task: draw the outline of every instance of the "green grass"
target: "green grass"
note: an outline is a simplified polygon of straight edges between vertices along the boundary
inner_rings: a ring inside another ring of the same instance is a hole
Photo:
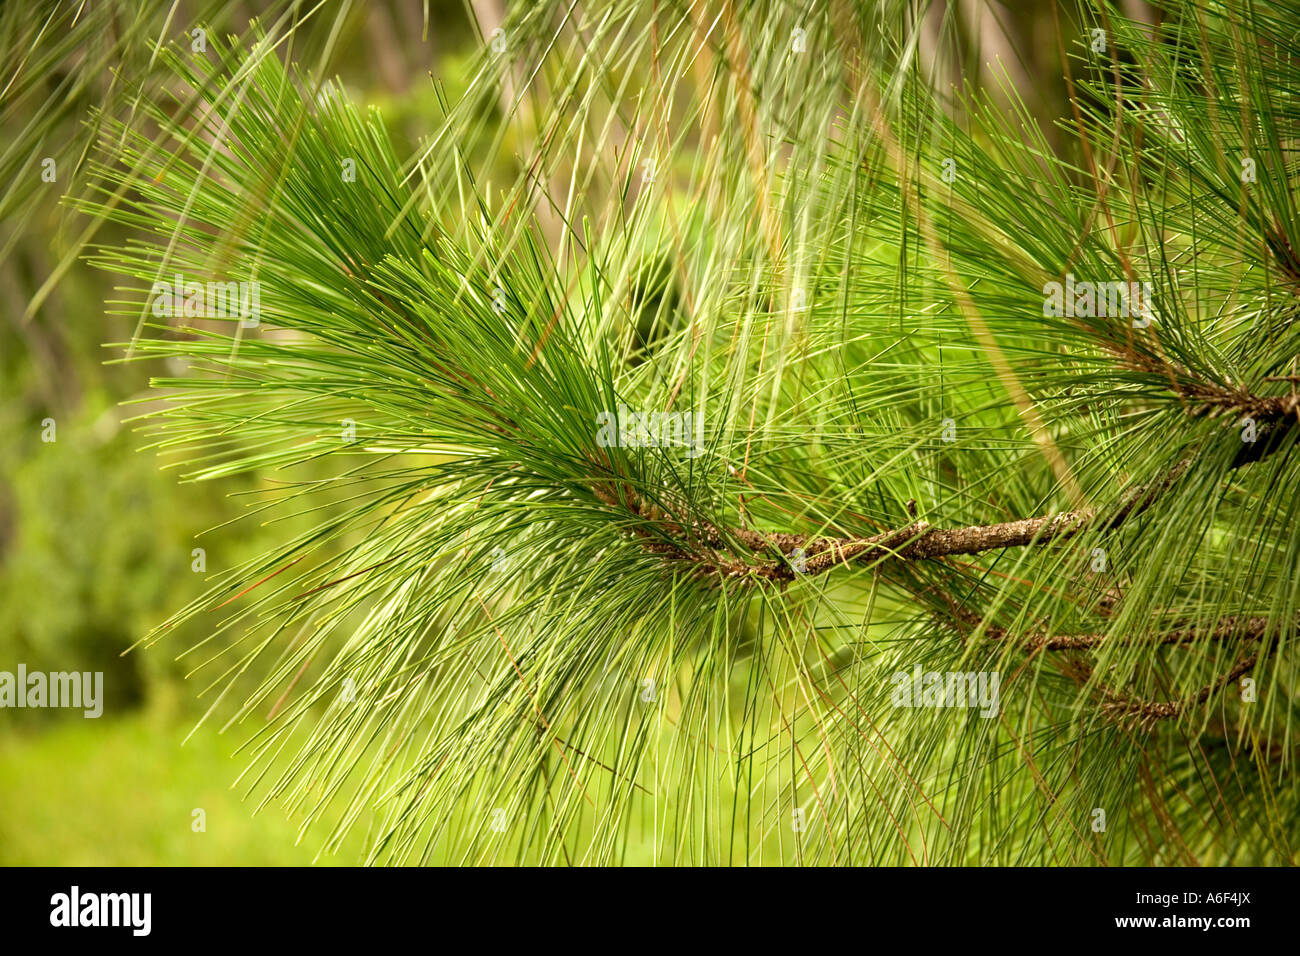
[[[254,817],[252,802],[241,802],[242,791],[229,788],[245,763],[234,751],[244,735],[236,731],[223,737],[205,727],[182,745],[191,724],[171,708],[156,707],[126,718],[66,721],[43,731],[0,734],[0,865],[121,866],[158,865],[310,865],[322,840],[310,834],[295,846],[296,828],[273,804]],[[321,856],[318,865],[350,864],[359,858],[355,848],[349,845],[337,856]],[[192,811],[199,807],[206,812],[206,832],[193,832]]]

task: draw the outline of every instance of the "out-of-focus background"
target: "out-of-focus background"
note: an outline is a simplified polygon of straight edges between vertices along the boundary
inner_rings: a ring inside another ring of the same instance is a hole
[[[185,42],[194,28],[248,36],[253,17],[267,26],[306,17],[281,52],[313,76],[339,76],[355,100],[380,107],[400,149],[412,151],[435,130],[441,113],[432,76],[452,99],[466,88],[484,40],[505,16],[504,0],[329,3],[307,17],[313,5],[218,3],[5,4],[0,16],[0,300],[0,671],[103,671],[104,716],[92,720],[70,710],[0,709],[0,864],[117,865],[353,863],[362,838],[354,834],[334,856],[317,856],[322,837],[306,835],[273,803],[259,810],[241,800],[248,782],[232,786],[244,766],[236,752],[253,728],[207,724],[186,739],[210,702],[203,683],[185,679],[203,656],[180,656],[206,635],[191,628],[149,649],[123,653],[172,611],[203,593],[208,575],[272,546],[288,529],[243,520],[237,534],[203,535],[242,512],[240,501],[268,478],[181,483],[132,430],[129,419],[147,407],[149,366],[117,362],[136,320],[113,311],[113,281],[83,258],[96,242],[122,242],[121,231],[95,225],[63,197],[79,195],[99,110],[130,111],[132,97],[157,95],[168,83],[150,57],[158,42]],[[986,81],[1004,72],[983,64],[996,56],[1047,129],[1059,117],[1064,94],[1050,3],[936,2],[924,16],[923,61],[940,89],[962,77]]]
[[[248,35],[254,16],[268,27],[294,11],[284,3],[109,3],[82,10],[74,3],[7,4],[0,16],[4,79],[0,81],[0,186],[8,186],[0,206],[0,671],[103,671],[105,703],[100,719],[61,709],[0,709],[0,865],[301,864],[315,859],[322,839],[309,836],[296,846],[297,827],[273,804],[256,813],[235,780],[245,764],[235,752],[250,736],[246,726],[205,725],[185,740],[210,702],[203,683],[185,679],[199,658],[175,659],[204,636],[193,630],[151,648],[123,653],[171,612],[204,592],[210,574],[267,548],[285,529],[242,520],[237,534],[203,535],[243,511],[238,497],[259,484],[247,478],[185,484],[168,471],[129,422],[158,367],[117,362],[134,329],[134,318],[111,313],[112,277],[88,265],[79,246],[90,221],[63,200],[80,187],[97,108],[128,109],[132,82],[157,91],[168,81],[148,63],[159,37],[183,43],[195,27],[214,33]],[[438,111],[431,74],[454,96],[467,82],[481,42],[472,11],[458,2],[328,4],[300,25],[284,53],[315,75],[338,76],[357,100],[380,107],[400,146],[410,151],[436,126]],[[320,862],[355,862],[359,838]],[[103,226],[90,243],[121,241],[121,233]],[[477,15],[500,18],[501,7],[487,3]],[[45,158],[53,159],[53,183],[42,178]]]

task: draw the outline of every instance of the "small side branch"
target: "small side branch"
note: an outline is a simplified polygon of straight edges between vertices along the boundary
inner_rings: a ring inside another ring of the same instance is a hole
[[[1048,650],[1055,651],[1089,650],[1104,646],[1127,646],[1135,643],[1154,645],[1182,645],[1208,641],[1259,640],[1276,624],[1269,617],[1229,615],[1218,620],[1211,627],[1184,626],[1151,638],[1127,638],[1101,633],[1087,633],[1048,635],[1044,633],[1031,633],[1018,635],[1026,651]],[[984,630],[984,637],[993,640],[1005,640],[1009,633],[1008,628],[990,627]]]
[[[1102,709],[1108,716],[1121,721],[1133,721],[1146,730],[1161,720],[1176,718],[1209,699],[1212,695],[1240,678],[1255,667],[1258,657],[1256,653],[1248,657],[1235,666],[1224,676],[1202,688],[1189,698],[1171,701],[1146,701],[1122,695],[1104,688]]]

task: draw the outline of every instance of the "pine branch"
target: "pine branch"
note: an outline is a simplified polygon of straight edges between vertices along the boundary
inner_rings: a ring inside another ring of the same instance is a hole
[[[607,504],[616,505],[657,526],[659,534],[644,526],[634,528],[635,533],[654,542],[653,550],[676,560],[695,562],[699,573],[774,582],[788,582],[802,576],[816,576],[853,561],[868,563],[885,559],[926,560],[1063,541],[1090,529],[1109,530],[1149,508],[1186,468],[1190,460],[1185,460],[1158,483],[1130,493],[1114,509],[1086,509],[999,523],[947,529],[932,528],[924,520],[871,536],[830,538],[719,527],[709,523],[698,523],[688,530],[656,506],[646,504],[628,488],[621,499],[597,488],[597,496]],[[716,553],[734,539],[752,551],[779,550],[786,561],[747,562],[737,556]],[[797,570],[791,561],[803,557],[802,570]]]
[[[160,272],[208,273],[213,257],[264,283],[265,330],[224,337],[204,323],[157,322],[139,350],[198,365],[166,414],[200,476],[301,465],[303,511],[331,506],[327,490],[365,479],[334,519],[227,574],[222,628],[275,626],[254,651],[234,646],[240,676],[292,626],[305,629],[248,700],[279,698],[266,750],[289,749],[294,726],[316,726],[266,794],[317,818],[353,772],[362,780],[355,807],[385,799],[376,854],[493,859],[501,842],[484,832],[484,807],[509,807],[521,859],[616,859],[642,811],[677,817],[661,858],[765,853],[772,817],[833,779],[836,821],[801,836],[804,859],[939,860],[1077,856],[1055,833],[1079,809],[1130,799],[1129,767],[1072,720],[1081,704],[1122,725],[1184,718],[1252,666],[1280,706],[1293,707],[1281,667],[1259,656],[1291,640],[1297,545],[1287,502],[1300,397],[1257,394],[1297,353],[1274,273],[1240,247],[1238,198],[1274,205],[1285,275],[1295,275],[1285,162],[1263,159],[1257,190],[1200,192],[1213,163],[1190,146],[1143,181],[1127,101],[1079,102],[1079,136],[1102,130],[1087,168],[983,114],[954,123],[889,65],[892,42],[770,4],[669,24],[584,14],[588,36],[553,30],[547,5],[502,26],[511,46],[486,64],[416,165],[400,165],[378,119],[366,125],[340,97],[299,102],[274,59],[248,74],[230,52],[238,110],[217,101],[200,138],[180,128],[175,162],[139,158],[138,200],[117,219],[173,239],[105,253],[104,262],[148,287]],[[1042,670],[1044,691],[1005,695],[1006,720],[982,724],[894,708],[880,679],[896,668],[972,667],[972,657]],[[1161,325],[1136,337],[1104,315],[1070,323],[1039,315],[1036,284],[1066,264],[1091,278],[1159,279]],[[674,410],[678,401],[710,416],[710,457],[691,462],[601,442],[591,416],[618,403]],[[1112,559],[1134,604],[1080,597],[1069,567],[1081,539],[1124,528]],[[1167,702],[1097,688],[1090,651],[1131,675],[1134,693],[1152,697],[1168,655],[1195,676]],[[526,99],[545,111],[517,169],[494,164],[511,110]],[[536,239],[533,183],[569,180],[569,196],[548,196],[568,229],[560,250]],[[1155,790],[1203,769],[1168,738],[1164,752],[1136,752]],[[1250,846],[1280,857],[1295,786],[1250,831]],[[977,438],[928,457],[915,442],[941,412]],[[1270,705],[1237,715],[1255,736],[1291,742],[1291,716]],[[1143,90],[1195,133],[1203,96],[1164,97],[1160,75]],[[622,98],[648,42],[658,96]],[[646,294],[646,261],[668,249],[674,293]],[[1232,447],[1207,420],[1253,417],[1259,439]],[[734,460],[743,491],[738,513],[720,505],[719,460]],[[883,572],[785,594],[789,582],[878,565]],[[338,681],[350,678],[375,707],[336,704]],[[183,56],[176,68],[207,90],[212,65]],[[734,780],[699,773],[718,753],[736,757]],[[361,425],[362,440],[322,438],[345,419]],[[493,69],[518,79],[504,112]],[[1131,841],[1114,839],[1104,859],[1134,860]],[[844,690],[823,694],[815,670],[825,664]],[[681,823],[731,803],[733,820]],[[616,79],[590,51],[618,51]],[[608,149],[606,112],[628,148]],[[632,189],[643,156],[659,174]],[[873,431],[898,438],[872,447],[854,436]],[[360,177],[344,181],[336,163],[353,158]],[[1034,735],[1031,747],[1006,746],[1020,728]],[[949,153],[959,178],[936,179]],[[649,311],[663,335],[640,334]],[[650,700],[628,692],[651,676]],[[620,358],[640,335],[638,362]],[[178,620],[208,612],[198,600]]]
[[[1050,635],[1042,632],[1015,635],[1025,651],[1049,650],[1056,651],[1089,650],[1104,646],[1125,646],[1140,645],[1144,646],[1192,644],[1205,641],[1258,640],[1276,625],[1271,618],[1260,616],[1241,617],[1237,615],[1227,615],[1209,626],[1185,625],[1158,635],[1153,641],[1143,637],[1119,638],[1102,632]],[[998,626],[984,628],[983,637],[993,641],[1003,641],[1013,634],[1010,629]],[[976,624],[980,622],[978,615],[970,614]]]
[[[784,583],[802,576],[815,576],[855,561],[869,563],[885,559],[926,560],[1063,541],[1089,530],[1110,530],[1146,510],[1179,478],[1191,463],[1190,457],[1180,462],[1160,481],[1129,494],[1111,509],[1083,509],[1001,523],[938,530],[921,521],[866,537],[825,538],[788,533],[770,533],[698,523],[687,530],[658,507],[644,502],[626,485],[618,497],[597,486],[596,497],[659,526],[660,536],[642,526],[635,533],[655,541],[653,550],[672,559],[694,562],[699,574]],[[1180,367],[1183,378],[1172,383],[1175,393],[1193,403],[1189,414],[1215,416],[1233,413],[1252,416],[1261,428],[1259,440],[1244,445],[1228,466],[1233,469],[1262,460],[1277,451],[1300,419],[1300,395],[1258,396],[1244,388],[1190,381],[1190,373]],[[718,553],[732,540],[755,552],[778,550],[785,561],[748,562],[733,553]],[[1134,367],[1148,371],[1163,367],[1149,357],[1130,351],[1124,358]],[[801,571],[790,562],[797,557],[803,558]]]
[[[1136,721],[1139,726],[1148,729],[1157,721],[1178,718],[1193,708],[1206,702],[1210,697],[1241,677],[1254,668],[1259,657],[1256,653],[1241,661],[1222,677],[1204,686],[1188,698],[1168,701],[1154,701],[1137,699],[1106,688],[1102,689],[1103,702],[1102,709],[1109,716],[1118,721]]]

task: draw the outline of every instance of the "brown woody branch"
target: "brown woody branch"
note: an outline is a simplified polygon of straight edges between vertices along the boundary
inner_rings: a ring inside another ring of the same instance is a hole
[[[1256,640],[1264,636],[1275,623],[1269,617],[1229,615],[1220,619],[1210,627],[1184,626],[1162,634],[1152,641],[1141,640],[1140,643],[1158,645],[1178,645],[1195,643],[1203,641]],[[1103,646],[1126,645],[1140,642],[1101,633],[1087,633],[1052,635],[1039,632],[1018,635],[1026,651],[1046,650],[1051,651],[1087,650]],[[984,630],[984,636],[993,641],[1005,640],[1012,632],[1002,627],[989,627]]]
[[[785,583],[800,577],[817,575],[854,561],[869,563],[886,559],[925,560],[1062,541],[1089,529],[1108,530],[1148,508],[1191,464],[1185,458],[1158,482],[1129,493],[1112,509],[1084,509],[994,524],[939,530],[922,521],[866,537],[831,538],[724,528],[702,522],[686,528],[660,508],[645,502],[626,484],[616,490],[598,486],[594,489],[603,502],[621,507],[656,526],[660,533],[642,525],[634,530],[647,541],[647,548],[673,559],[694,562],[698,573]],[[1230,414],[1252,417],[1261,428],[1257,442],[1244,445],[1231,464],[1235,468],[1265,458],[1280,447],[1282,438],[1300,422],[1300,395],[1258,396],[1244,388],[1196,381],[1185,367],[1132,350],[1115,347],[1112,351],[1133,369],[1165,375],[1174,393],[1189,403],[1189,414],[1214,417]],[[748,561],[734,553],[733,542],[752,552],[779,552],[784,560]],[[802,558],[802,570],[797,570],[795,558]]]
[[[1105,530],[1148,508],[1158,496],[1184,472],[1190,462],[1183,460],[1160,481],[1127,494],[1116,508],[1106,510],[1090,509],[1000,523],[939,530],[922,521],[866,537],[827,538],[792,534],[771,534],[745,529],[724,529],[704,521],[687,528],[656,505],[645,503],[628,485],[620,484],[615,491],[606,486],[596,486],[596,495],[607,504],[620,507],[649,522],[633,530],[647,541],[647,549],[674,559],[694,562],[699,573],[782,582],[820,574],[852,561],[871,562],[886,559],[923,560],[1066,540],[1089,528]],[[750,562],[736,556],[730,547],[733,541],[754,552],[779,551],[785,560]],[[802,557],[801,570],[796,570],[796,559]]]
[[[1182,716],[1252,670],[1261,658],[1258,652],[1240,661],[1225,675],[1204,686],[1187,698],[1168,701],[1152,701],[1132,696],[1101,685],[1097,689],[1103,715],[1119,725],[1135,725],[1144,730],[1151,730],[1157,722]],[[1064,671],[1081,685],[1086,685],[1093,675],[1093,668],[1088,662],[1076,658],[1064,664]]]
[[[1129,697],[1107,689],[1102,690],[1103,701],[1102,708],[1107,715],[1118,720],[1135,720],[1141,727],[1148,728],[1157,721],[1179,717],[1194,707],[1205,702],[1212,695],[1240,678],[1254,667],[1258,659],[1258,654],[1253,654],[1240,662],[1222,677],[1203,687],[1189,698],[1170,701],[1147,701]]]

